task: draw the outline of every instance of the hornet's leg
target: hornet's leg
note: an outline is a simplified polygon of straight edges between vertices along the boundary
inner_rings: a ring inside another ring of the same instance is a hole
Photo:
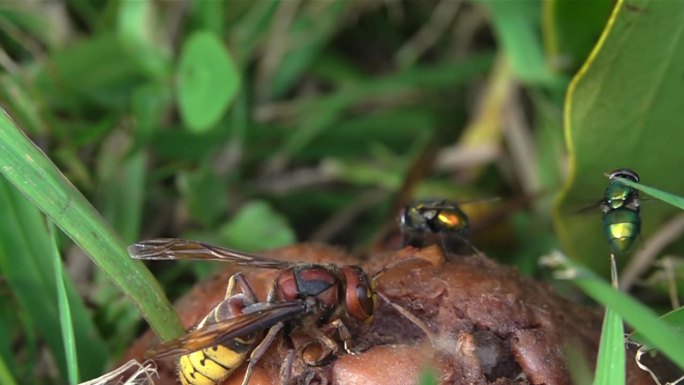
[[[268,332],[262,341],[255,348],[250,355],[249,362],[247,369],[242,382],[242,385],[247,385],[252,374],[254,367],[259,360],[267,350],[273,342],[281,330],[285,325],[281,322],[280,322],[270,328]]]
[[[294,345],[286,330],[284,334],[284,344],[288,350],[284,361],[281,366],[280,373],[281,385],[285,385],[289,384],[292,373],[292,368],[295,356],[295,352]]]
[[[239,286],[241,291],[247,300],[251,303],[257,302],[255,294],[251,286],[244,275],[238,272],[238,273],[232,275],[229,280],[224,300],[228,299],[232,296],[237,295],[236,284]]]
[[[433,347],[437,347],[437,338],[431,331],[425,322],[420,319],[414,315],[409,311],[403,307],[393,302],[381,292],[377,292],[378,296],[391,306],[404,317],[414,324],[424,332],[431,343]]]
[[[338,340],[331,338],[329,334],[333,332],[337,329],[337,325],[332,322],[319,327],[308,326],[305,324],[303,329],[310,338],[311,339],[298,348],[298,357],[302,357],[306,364],[310,366],[317,366],[324,365],[329,362],[328,358],[335,357],[339,349]],[[315,360],[310,360],[305,357],[312,358],[310,355],[305,353],[309,348],[317,345],[321,348],[313,351],[317,352]],[[349,333],[349,339],[351,339],[351,335]]]
[[[214,323],[226,319],[242,314],[243,309],[257,302],[255,294],[243,274],[237,273],[230,277],[224,298],[209,314],[197,324],[197,328],[201,328],[208,324]],[[241,292],[236,289],[239,287]]]
[[[357,354],[357,352],[353,351],[351,347],[352,343],[352,336],[345,324],[339,318],[331,322],[331,325],[336,328],[343,343],[344,348],[347,353],[353,355]]]

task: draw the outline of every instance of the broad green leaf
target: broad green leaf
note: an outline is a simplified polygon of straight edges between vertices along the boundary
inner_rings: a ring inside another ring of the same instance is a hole
[[[612,0],[577,1],[573,0],[549,0],[541,2],[542,10],[542,24],[546,55],[552,68],[563,71],[576,70],[585,60],[604,28],[614,4]]]
[[[264,250],[289,245],[296,242],[296,236],[284,217],[276,211],[267,203],[263,201],[253,201],[245,204],[233,218],[219,229],[221,244],[234,248],[247,251],[253,251]]]
[[[16,127],[4,111],[0,111],[0,170],[9,181],[51,219],[83,250],[89,255],[99,268],[106,272],[111,280],[131,299],[151,326],[162,339],[171,339],[181,334],[184,330],[178,318],[155,279],[140,261],[131,259],[126,252],[124,244],[80,192],[67,180],[50,160]]]
[[[608,246],[603,236],[600,211],[583,215],[572,213],[599,200],[607,186],[607,181],[603,174],[617,168],[631,168],[639,174],[643,183],[655,185],[666,191],[684,191],[684,179],[672,177],[672,167],[684,164],[684,152],[680,149],[684,140],[684,132],[681,128],[681,105],[680,100],[684,99],[684,89],[674,80],[681,77],[680,67],[684,64],[684,32],[681,21],[684,17],[684,2],[640,0],[628,3],[618,1],[607,27],[589,58],[572,82],[567,94],[564,114],[565,136],[570,158],[567,184],[558,198],[554,213],[554,220],[561,243],[569,256],[583,261],[594,269],[606,272],[609,263],[600,256],[607,255]],[[650,204],[642,210],[643,225],[642,238],[648,238],[667,216],[671,215],[678,209],[659,204]]]
[[[178,69],[178,92],[177,96],[182,118],[189,129],[196,132],[204,132],[216,124],[223,115],[239,89],[240,77],[237,67],[227,51],[222,41],[213,34],[208,32],[196,32],[186,39],[183,46]]]

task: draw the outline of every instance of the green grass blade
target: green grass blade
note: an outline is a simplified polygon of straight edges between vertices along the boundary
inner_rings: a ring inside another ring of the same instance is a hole
[[[9,374],[17,376],[19,366],[16,361],[17,354],[17,350],[13,343],[14,337],[18,332],[23,334],[28,325],[20,321],[20,310],[18,310],[18,305],[14,299],[8,296],[0,296],[0,360],[10,369]],[[23,362],[31,363],[31,356],[30,351],[32,342],[28,335],[24,340],[23,346],[26,351],[23,358]],[[2,269],[0,263],[0,276],[4,276]],[[0,377],[0,383],[4,383],[1,375]]]
[[[547,259],[547,264],[552,266],[565,268],[562,273],[558,273],[558,277],[569,278],[587,294],[598,302],[616,312],[629,324],[641,333],[651,346],[659,350],[669,357],[676,364],[684,370],[684,334],[680,333],[668,323],[659,318],[651,309],[623,293],[615,289],[593,272],[581,266],[562,256],[554,256]]]
[[[16,385],[17,383],[13,377],[11,373],[11,372],[2,358],[1,356],[0,358],[0,384],[9,385]]]
[[[487,0],[481,2],[489,8],[492,18],[493,26],[499,42],[503,46],[512,68],[518,78],[526,83],[546,85],[562,85],[561,80],[557,79],[546,62],[541,39],[536,30],[540,16],[540,5],[535,1],[503,1]]]
[[[27,325],[26,334],[34,334],[37,329],[51,352],[61,375],[62,383],[67,381],[67,370],[56,302],[54,276],[51,259],[49,241],[43,218],[39,212],[26,201],[6,180],[0,180],[0,211],[3,215],[0,221],[0,253],[0,269],[20,308],[25,311],[25,318],[21,321]],[[25,344],[31,349],[35,349],[36,343],[33,337],[33,342]],[[90,356],[96,355],[91,352]]]
[[[624,335],[624,328],[623,321],[619,314],[609,307],[605,313],[602,330],[593,385],[624,385],[626,381],[626,369]],[[612,282],[614,288],[618,286],[617,277],[617,270],[614,256],[611,256],[611,262]]]
[[[0,248],[0,269],[16,302],[14,306],[24,330],[25,346],[31,361],[35,361],[37,344],[39,339],[45,342],[50,350],[61,375],[60,383],[67,383],[67,367],[60,325],[58,305],[55,290],[56,285],[52,259],[52,251],[44,217],[37,208],[8,182],[4,178],[0,178],[0,210],[3,214],[0,218]],[[63,275],[72,315],[80,368],[83,375],[92,376],[99,374],[104,367],[106,359],[106,347],[84,304],[68,276]],[[17,376],[28,373],[16,372]],[[12,362],[6,358],[5,362]]]
[[[57,238],[53,224],[49,221],[48,226],[48,232],[52,242],[52,251],[56,289],[59,312],[60,323],[65,351],[69,384],[77,384],[79,380],[79,373],[77,356],[73,323],[64,280],[64,272],[57,242]]]
[[[679,307],[661,316],[661,319],[667,322],[675,328],[681,332],[684,332],[684,307]],[[632,334],[630,338],[633,340],[643,344],[645,343],[645,338],[643,332],[637,331]]]
[[[641,191],[651,196],[669,204],[676,207],[684,210],[684,198],[661,190],[638,183],[632,181],[624,178],[615,178],[615,179],[628,186],[632,187]]]
[[[593,385],[621,385],[625,384],[625,351],[623,322],[618,313],[608,308],[605,313],[603,324],[596,369]]]
[[[306,102],[298,107],[298,114],[303,117],[301,125],[287,140],[284,150],[287,155],[293,155],[298,153],[332,126],[330,125],[339,120],[347,108],[363,101],[384,95],[396,95],[410,90],[440,88],[446,85],[456,87],[481,74],[491,67],[492,55],[487,53],[470,57],[468,60],[443,63],[433,66],[423,66],[414,68],[344,89],[329,96],[319,98],[312,102]]]
[[[16,127],[3,110],[0,117],[0,172],[24,194],[77,244],[81,247],[121,290],[131,299],[154,330],[162,339],[167,340],[180,335],[184,330],[178,318],[157,282],[143,264],[130,258],[127,254],[123,243],[79,191],[67,180],[50,160]]]

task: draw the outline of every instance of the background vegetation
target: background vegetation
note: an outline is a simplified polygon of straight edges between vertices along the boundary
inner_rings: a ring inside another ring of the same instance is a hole
[[[541,279],[549,274],[538,265],[539,257],[557,248],[602,275],[608,272],[608,254],[598,210],[576,212],[599,201],[608,182],[603,174],[621,166],[635,169],[646,183],[677,194],[684,189],[684,179],[676,175],[683,163],[681,119],[684,4],[642,0],[550,1],[270,1],[98,1],[26,2],[9,0],[0,5],[0,103],[8,114],[0,119],[0,226],[0,383],[64,383],[93,378],[115,361],[145,326],[140,314],[166,339],[182,331],[162,292],[174,299],[217,267],[206,264],[181,263],[153,266],[161,288],[142,264],[128,259],[123,247],[141,238],[172,236],[201,239],[243,250],[259,250],[305,241],[330,242],[362,255],[397,244],[394,216],[399,205],[413,199],[436,196],[462,202],[501,196],[501,201],[463,204],[473,223],[473,243],[487,254]],[[682,222],[675,208],[653,200],[643,205],[643,235],[634,257],[622,257],[634,294],[659,314],[678,306]],[[41,211],[63,231],[57,235],[60,257]],[[75,358],[63,346],[70,333],[75,342]],[[64,312],[67,297],[71,319]]]

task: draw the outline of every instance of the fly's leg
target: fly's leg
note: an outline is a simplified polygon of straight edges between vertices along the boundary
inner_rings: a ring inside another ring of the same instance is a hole
[[[411,246],[418,248],[423,248],[426,242],[426,234],[412,230],[403,230],[402,233],[402,246],[406,247]]]
[[[253,369],[256,364],[274,341],[278,334],[284,326],[284,323],[280,322],[271,327],[268,332],[264,338],[256,347],[252,352],[249,359],[249,363],[242,382],[242,385],[247,385],[252,374]]]
[[[443,234],[440,236],[442,249],[445,255],[448,256],[453,254],[458,255],[465,255],[476,254],[482,257],[484,257],[483,253],[465,236],[455,233]]]

